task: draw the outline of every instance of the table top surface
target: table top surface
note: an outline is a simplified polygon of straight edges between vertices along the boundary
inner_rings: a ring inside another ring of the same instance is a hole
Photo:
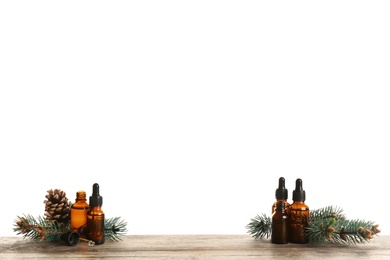
[[[38,242],[20,237],[0,237],[0,259],[66,259],[114,259],[118,258],[127,259],[221,259],[227,260],[232,259],[326,259],[390,259],[390,236],[377,236],[368,243],[355,245],[321,244],[272,244],[269,239],[255,239],[248,235],[130,235],[122,237],[120,242],[108,241],[101,245],[89,246],[86,242],[82,242],[77,246],[68,246],[63,242]]]

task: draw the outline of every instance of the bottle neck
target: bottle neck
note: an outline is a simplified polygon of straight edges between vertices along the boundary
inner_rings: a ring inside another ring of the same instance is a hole
[[[93,206],[92,208],[91,206],[88,212],[88,215],[95,215],[104,216],[104,213],[101,206]]]
[[[82,191],[80,191],[76,193],[76,201],[86,201],[86,192]]]
[[[282,201],[277,201],[275,207],[275,211],[281,212],[284,213],[286,211],[286,207],[287,205],[285,201],[281,200]]]

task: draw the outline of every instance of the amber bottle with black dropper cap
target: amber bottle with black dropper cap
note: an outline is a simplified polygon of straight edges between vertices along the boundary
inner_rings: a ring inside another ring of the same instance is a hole
[[[272,227],[271,238],[271,242],[277,244],[284,244],[288,243],[288,208],[289,204],[287,202],[288,195],[288,191],[285,187],[285,180],[282,176],[279,179],[279,186],[276,190],[275,194],[276,200],[272,207],[272,214],[271,223]]]
[[[89,203],[90,209],[87,214],[87,238],[94,241],[96,245],[102,244],[105,242],[105,238],[104,234],[105,228],[104,224],[105,218],[103,210],[102,212],[103,197],[99,193],[99,186],[96,182],[93,186],[93,194],[89,197]]]
[[[293,192],[293,202],[290,206],[289,215],[289,242],[294,243],[307,243],[307,240],[305,236],[305,228],[309,226],[309,207],[305,203],[306,196],[305,192],[302,187],[302,180],[297,178],[295,190]]]

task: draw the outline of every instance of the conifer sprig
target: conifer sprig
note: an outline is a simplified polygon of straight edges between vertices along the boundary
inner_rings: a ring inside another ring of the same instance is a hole
[[[343,209],[339,208],[341,207],[333,206],[327,206],[325,207],[309,211],[309,217],[310,221],[314,221],[318,220],[335,218],[338,219],[345,219],[345,215],[343,213]]]
[[[24,214],[23,216],[17,216],[17,219],[15,221],[13,230],[19,235],[23,235],[24,238],[29,238],[38,241],[53,241],[60,240],[62,235],[70,230],[70,223],[59,223],[56,221],[48,220],[41,216],[36,217],[29,215]],[[126,234],[127,230],[127,224],[124,220],[119,217],[105,219],[105,238],[109,240],[115,241],[119,241],[122,239],[120,237]]]
[[[17,216],[14,226],[14,230],[18,235],[22,234],[24,238],[29,238],[40,241],[45,240],[51,241],[55,240],[59,240],[61,235],[69,231],[69,225],[64,223],[60,223],[52,220],[48,220],[41,216],[39,216],[36,218],[28,214],[21,216]]]
[[[335,219],[328,219],[311,221],[309,227],[305,230],[308,241],[312,243],[319,243],[330,242],[340,244],[359,244],[366,243],[376,235],[380,232],[377,225],[370,221],[361,220],[357,220],[339,219],[339,220]]]
[[[124,220],[119,217],[115,217],[113,218],[105,219],[105,238],[111,240],[115,241],[119,241],[123,239],[120,238],[127,233],[127,227],[126,229],[127,224]]]
[[[251,219],[249,224],[245,227],[248,229],[248,233],[253,236],[251,237],[257,238],[261,238],[265,237],[268,238],[271,234],[272,229],[271,228],[271,218],[265,214],[261,214],[263,215],[257,215],[253,218]]]

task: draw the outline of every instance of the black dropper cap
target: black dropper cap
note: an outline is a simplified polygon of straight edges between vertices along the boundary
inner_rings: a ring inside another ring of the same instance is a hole
[[[103,197],[99,195],[99,184],[95,183],[94,185],[93,183],[93,192],[92,196],[90,196],[89,200],[89,204],[91,207],[98,206],[102,206],[103,202]]]
[[[293,201],[305,201],[305,192],[302,187],[302,180],[298,178],[296,181],[296,186],[294,191],[293,192]]]
[[[60,238],[63,241],[68,245],[71,246],[77,246],[79,244],[81,236],[80,233],[76,232],[72,232],[70,231],[61,235]]]
[[[280,199],[287,200],[288,196],[288,191],[285,187],[285,179],[284,177],[280,177],[279,180],[279,186],[276,190],[275,195],[276,199]]]

